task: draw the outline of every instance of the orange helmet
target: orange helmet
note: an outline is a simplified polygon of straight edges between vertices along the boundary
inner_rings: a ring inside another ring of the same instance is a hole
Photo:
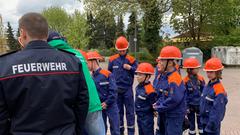
[[[127,50],[129,45],[129,44],[126,38],[122,36],[120,36],[116,41],[115,47],[118,51]]]
[[[184,60],[183,64],[183,68],[197,68],[201,67],[200,63],[199,63],[198,59],[194,58],[188,58]]]
[[[174,46],[167,46],[163,48],[162,49],[158,58],[159,59],[181,59],[182,58],[181,55],[181,51],[179,50],[180,49]]]
[[[224,67],[222,64],[220,59],[216,58],[212,58],[207,61],[203,70],[206,71],[219,71],[223,69]]]
[[[103,58],[98,52],[94,51],[90,52],[87,53],[87,57],[88,59],[86,60],[102,60]]]
[[[87,53],[85,51],[78,49],[77,49],[83,56],[87,61]]]
[[[149,74],[154,74],[154,69],[152,65],[148,63],[141,63],[140,65],[139,63],[137,70],[134,72],[138,73]]]

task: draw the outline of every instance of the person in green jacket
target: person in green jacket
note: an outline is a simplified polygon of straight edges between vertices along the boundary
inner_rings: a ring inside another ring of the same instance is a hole
[[[54,48],[59,49],[70,52],[75,54],[75,56],[79,58],[82,64],[83,71],[86,81],[89,93],[89,106],[88,113],[85,124],[85,135],[105,135],[105,129],[104,122],[102,116],[102,108],[101,104],[97,91],[96,86],[91,76],[85,59],[81,53],[70,46],[67,42],[65,38],[58,33],[53,31],[52,30],[49,34],[48,40],[47,40],[49,45]]]

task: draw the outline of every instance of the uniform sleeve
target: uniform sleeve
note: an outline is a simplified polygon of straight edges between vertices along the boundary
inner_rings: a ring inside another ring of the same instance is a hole
[[[202,93],[205,86],[205,81],[204,78],[201,82],[200,90],[201,92]]]
[[[212,109],[211,110],[209,116],[209,122],[208,122],[205,130],[209,132],[216,132],[218,128],[220,125],[220,124],[224,117],[226,109],[226,105],[227,101],[225,95],[223,94],[218,94],[214,100]]]
[[[113,65],[112,61],[109,61],[108,68],[108,69],[111,73],[113,70]]]
[[[186,98],[187,108],[189,108],[189,106],[188,106],[190,101],[189,98],[188,84],[189,83],[184,81],[186,92]]]
[[[0,135],[5,135],[9,134],[10,123],[9,118],[10,120],[9,114],[7,110],[7,107],[6,102],[4,96],[2,85],[0,83]]]
[[[149,94],[148,97],[149,100],[151,105],[154,104],[157,100],[157,93],[155,92],[153,92]]]
[[[110,105],[115,102],[113,101],[116,101],[117,97],[117,89],[116,82],[112,74],[110,74],[108,80],[109,78],[109,90],[108,88],[109,92],[109,93],[106,101],[105,101],[107,105]]]
[[[83,74],[82,70],[82,66],[83,65],[79,64],[80,68],[80,78],[79,82],[80,80],[79,86],[80,84],[77,97],[77,101],[75,109],[75,112],[77,120],[77,135],[82,135],[83,133],[83,129],[85,122],[86,117],[88,112],[89,102],[89,95],[86,83],[86,81]]]
[[[134,75],[138,65],[138,63],[136,59],[133,64],[131,66],[130,73],[131,71],[132,75]]]
[[[174,108],[183,100],[185,92],[185,88],[183,88],[185,87],[181,88],[182,83],[180,86],[178,86],[174,83],[171,83],[170,85],[170,89],[168,93],[168,98],[162,102],[158,105],[157,110],[159,112],[164,112],[170,110]]]

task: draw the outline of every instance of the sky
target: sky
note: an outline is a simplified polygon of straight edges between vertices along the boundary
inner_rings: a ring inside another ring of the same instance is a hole
[[[2,15],[3,19],[4,26],[6,26],[7,22],[9,21],[15,31],[18,27],[18,19],[24,14],[28,12],[40,12],[44,9],[53,6],[59,6],[65,9],[66,9],[67,12],[71,14],[72,13],[76,10],[81,10],[79,11],[84,12],[83,5],[77,0],[0,0],[0,14]],[[171,27],[170,28],[169,22],[171,15],[171,13],[166,13],[164,18],[163,21],[164,22],[161,31],[163,31],[163,33],[168,33],[172,36],[171,37],[176,35],[176,34]],[[129,15],[125,15],[124,20],[125,27],[127,27]]]

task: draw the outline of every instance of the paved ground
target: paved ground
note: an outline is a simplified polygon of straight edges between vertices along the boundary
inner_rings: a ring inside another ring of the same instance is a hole
[[[227,111],[224,119],[222,123],[222,126],[221,135],[240,135],[240,68],[225,68],[223,74],[223,81],[222,79],[225,88],[228,94],[228,99],[229,101],[227,105]],[[207,80],[205,73],[202,70],[201,74],[205,77],[206,82]],[[103,68],[107,68],[106,63],[102,63]],[[134,83],[134,89],[137,84],[137,83],[136,79]],[[185,71],[181,71],[182,74],[185,75]],[[137,130],[137,125],[136,127],[136,132]],[[138,133],[135,134],[138,135]]]

